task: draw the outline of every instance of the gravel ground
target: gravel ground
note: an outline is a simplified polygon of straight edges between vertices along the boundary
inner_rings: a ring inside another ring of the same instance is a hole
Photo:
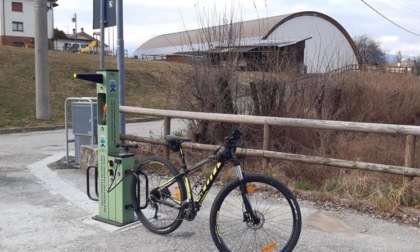
[[[165,236],[156,235],[148,231],[138,222],[119,228],[93,221],[91,217],[97,214],[97,203],[88,199],[85,192],[85,176],[79,169],[52,169],[47,166],[59,160],[65,155],[64,134],[62,130],[0,135],[0,172],[0,251],[131,251],[135,250],[146,251],[216,251],[209,232],[208,220],[211,203],[218,190],[212,190],[194,222],[185,221],[177,231]],[[317,204],[310,201],[300,200],[303,222],[301,237],[295,251],[399,251],[420,251],[419,227],[397,223],[390,220],[379,219],[369,213]]]

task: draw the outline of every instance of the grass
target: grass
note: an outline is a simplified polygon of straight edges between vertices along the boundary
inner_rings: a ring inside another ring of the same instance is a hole
[[[312,183],[305,181],[297,181],[294,185],[295,188],[301,190],[312,191],[316,190],[316,188]]]
[[[9,127],[20,127],[37,126],[64,125],[64,100],[69,97],[77,97],[96,96],[96,86],[85,81],[72,79],[75,72],[93,73],[99,68],[99,55],[74,54],[56,51],[49,51],[49,67],[50,83],[49,87],[50,97],[50,107],[51,121],[36,120],[35,91],[35,53],[34,49],[28,49],[5,46],[0,46],[0,119],[0,128]],[[126,105],[131,106],[137,106],[169,109],[174,107],[166,93],[170,79],[171,65],[165,62],[150,62],[131,59],[126,59],[125,63],[126,71]],[[106,57],[106,69],[115,69],[117,65],[115,57]]]
[[[369,173],[363,173],[358,171],[354,171],[349,173],[343,173],[336,179],[326,181],[322,189],[322,191],[351,200],[355,205],[359,205],[368,202],[374,210],[381,212],[390,213],[394,212],[399,206],[406,204],[408,200],[406,192],[409,185],[402,183],[393,183],[385,179],[381,175]]]
[[[35,59],[34,50],[4,46],[0,46],[0,127],[56,126],[64,124],[64,102],[67,97],[77,97],[96,96],[95,85],[84,81],[73,79],[73,72],[95,72],[99,65],[99,57],[95,55],[83,55],[50,51],[49,57],[51,121],[43,121],[35,119]],[[357,73],[332,80],[326,88],[322,119],[419,125],[420,120],[419,79],[414,76],[371,73]],[[281,161],[272,161],[268,170],[260,170],[260,160],[249,162],[245,168],[252,172],[269,174],[298,190],[320,190],[322,197],[328,199],[336,196],[350,199],[355,205],[367,201],[378,211],[391,212],[407,201],[406,196],[407,186],[402,183],[403,179],[374,173],[362,173],[351,171],[340,173],[340,169]],[[335,134],[321,134],[317,131],[288,130],[295,135],[285,135],[283,131],[273,132],[273,151],[277,145],[282,147],[279,151],[363,161],[397,165],[403,164],[405,139],[391,136],[375,138],[368,134],[360,135],[355,133]],[[175,76],[179,76],[179,64],[163,62],[151,62],[132,59],[126,59],[126,105],[166,109],[175,109],[173,90],[178,81]],[[334,109],[335,103],[330,101],[335,89],[340,89],[343,95],[339,105],[339,110]],[[420,205],[420,182],[415,179],[413,204]],[[221,181],[226,182],[235,176],[234,171],[227,169],[221,176]],[[258,78],[259,73],[248,72],[239,77],[246,79],[243,83],[249,83],[250,79]],[[116,58],[106,57],[106,69],[116,68]],[[141,148],[147,155],[164,150],[160,147]],[[315,99],[311,96],[308,104],[303,104],[302,108],[310,107]],[[203,169],[203,176],[208,175],[212,168]],[[258,146],[260,139],[256,139],[251,146]],[[283,114],[287,117],[300,117],[293,114]],[[416,155],[416,163],[420,163],[420,155]],[[301,117],[312,118],[303,113]],[[282,142],[281,139],[290,139]],[[328,113],[335,110],[334,114]]]

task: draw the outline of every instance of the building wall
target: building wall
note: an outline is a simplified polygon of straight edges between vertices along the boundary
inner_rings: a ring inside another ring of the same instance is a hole
[[[31,45],[34,45],[34,38],[32,37],[28,37],[10,36],[0,36],[0,42],[1,40],[3,45],[7,45],[23,47],[31,47]]]
[[[241,40],[241,45],[250,44],[296,41],[310,37],[311,38],[305,41],[304,62],[304,67],[308,73],[322,73],[344,67],[348,65],[359,65],[359,54],[351,38],[342,26],[330,17],[321,13],[313,12],[301,12],[277,17],[276,22],[269,25],[269,29],[265,29],[263,33],[258,33],[257,36],[252,35],[254,30],[248,30],[244,28],[244,36]],[[208,49],[208,43],[199,44],[197,43],[188,43],[191,34],[186,32],[180,32],[178,33],[161,35],[150,40],[139,47],[134,53],[139,59],[150,59],[178,52],[203,51]],[[155,43],[162,47],[154,47],[150,41],[163,43]],[[212,42],[213,47],[217,46],[218,42]],[[264,25],[264,19],[253,21],[262,22]],[[179,43],[174,43],[170,38],[174,39]],[[193,31],[193,34],[201,34],[199,33]],[[146,58],[145,55],[150,55]]]
[[[54,41],[54,49],[57,50],[61,50],[61,51],[65,49],[64,46],[66,43],[69,44],[74,44],[76,41],[72,39],[58,39]],[[77,39],[77,44],[79,44],[80,48],[84,48],[84,47],[89,45],[92,41],[88,40],[83,40],[79,39],[78,41]]]
[[[348,40],[336,26],[329,22],[321,18],[314,16],[301,16],[287,21],[281,25],[274,31],[270,35],[266,40],[275,39],[285,39],[305,37],[313,37],[306,41],[304,62],[308,69],[307,68],[308,73],[321,73],[331,71],[347,65],[358,64],[357,58]]]
[[[0,40],[0,44],[5,45],[12,45],[16,43],[22,42],[26,44],[34,44],[35,30],[35,11],[34,0],[3,0],[0,4],[0,35],[2,39]],[[54,34],[53,31],[53,9],[51,9],[47,12],[48,32],[48,37],[51,42]],[[22,12],[18,12],[12,11],[12,2],[18,2],[22,3],[23,8]],[[13,22],[18,22],[23,24],[23,31],[13,31]]]

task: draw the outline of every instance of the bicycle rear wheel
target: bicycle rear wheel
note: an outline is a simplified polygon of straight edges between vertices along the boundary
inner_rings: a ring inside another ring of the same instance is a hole
[[[230,183],[219,192],[213,204],[210,214],[210,227],[212,238],[219,251],[292,251],[296,244],[299,238],[301,229],[301,213],[297,202],[290,190],[279,181],[269,176],[255,174],[253,175],[245,175],[244,180],[246,184],[248,195],[255,215],[260,218],[260,223],[255,224],[251,221],[246,221],[245,210],[240,189],[240,181],[238,179]]]
[[[155,156],[147,158],[138,165],[135,169],[138,178],[133,177],[131,185],[131,197],[134,210],[139,219],[146,228],[155,233],[160,234],[167,234],[177,229],[183,221],[183,211],[179,209],[181,202],[186,201],[187,195],[185,185],[181,177],[174,179],[172,178],[180,173],[171,162],[164,158],[159,156]]]

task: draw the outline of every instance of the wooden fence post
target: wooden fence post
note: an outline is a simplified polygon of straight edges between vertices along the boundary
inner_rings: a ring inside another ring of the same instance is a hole
[[[164,136],[165,136],[170,134],[171,122],[171,118],[166,116],[164,118],[164,134],[163,132]],[[170,157],[170,150],[168,146],[165,146],[165,149],[164,154],[167,159],[171,158]]]
[[[270,143],[271,127],[269,124],[265,123],[264,126],[263,144],[263,149],[264,151],[268,151],[270,148]],[[264,157],[262,161],[262,165],[263,169],[266,169],[268,167],[270,159]]]
[[[414,167],[415,159],[415,147],[416,137],[413,135],[408,135],[406,138],[405,162],[404,166],[409,167]],[[408,202],[406,202],[407,205],[411,205],[413,194],[413,190],[412,185],[413,177],[408,177],[404,176],[403,179],[404,184],[408,184],[407,190]]]

